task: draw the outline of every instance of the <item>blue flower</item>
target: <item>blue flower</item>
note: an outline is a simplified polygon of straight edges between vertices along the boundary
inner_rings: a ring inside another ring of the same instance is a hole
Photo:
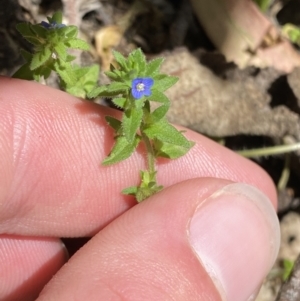
[[[135,99],[139,99],[144,96],[149,96],[152,94],[151,89],[154,83],[154,80],[151,78],[136,78],[132,80],[132,89],[131,91],[132,95]]]
[[[55,21],[51,21],[53,22],[48,23],[44,21],[43,21],[39,24],[42,26],[47,29],[57,29],[62,28],[66,26],[65,24],[59,24]]]

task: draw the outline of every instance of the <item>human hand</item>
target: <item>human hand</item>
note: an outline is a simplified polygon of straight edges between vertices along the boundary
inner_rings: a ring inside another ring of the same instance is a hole
[[[107,154],[113,142],[111,129],[105,124],[104,115],[119,116],[117,111],[77,99],[62,92],[32,82],[0,78],[0,181],[1,185],[0,194],[0,300],[36,300],[40,301],[95,300],[186,300],[215,301],[220,300],[237,301],[248,300],[256,291],[275,260],[279,245],[279,228],[274,208],[276,204],[276,192],[271,180],[265,172],[253,163],[200,135],[189,130],[185,134],[188,139],[197,143],[185,156],[173,161],[159,160],[158,179],[166,188],[137,206],[132,198],[119,194],[123,188],[135,184],[138,180],[137,170],[145,168],[142,148],[130,158],[114,166],[104,167],[99,164]],[[59,237],[95,236],[64,265],[67,258]],[[246,183],[255,186],[265,194],[269,199]]]

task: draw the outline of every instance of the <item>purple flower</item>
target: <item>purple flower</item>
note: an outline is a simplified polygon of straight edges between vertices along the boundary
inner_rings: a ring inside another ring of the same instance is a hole
[[[43,21],[39,24],[42,26],[47,29],[57,29],[67,26],[64,24],[59,24],[55,21],[53,21],[49,23],[48,23],[44,21]]]
[[[131,91],[132,95],[135,99],[139,99],[144,96],[149,96],[152,94],[151,90],[150,90],[154,83],[154,80],[151,78],[146,77],[148,78],[136,78],[132,80],[132,89]]]

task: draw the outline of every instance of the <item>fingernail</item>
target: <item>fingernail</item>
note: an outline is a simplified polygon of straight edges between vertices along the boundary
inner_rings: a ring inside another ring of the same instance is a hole
[[[250,300],[257,291],[266,275],[273,264],[277,256],[280,242],[280,233],[278,219],[275,211],[268,198],[254,187],[245,184],[235,183],[224,187],[209,197],[198,206],[190,222],[189,229],[189,241],[200,262],[207,271],[219,292],[223,300],[233,301],[245,301]]]

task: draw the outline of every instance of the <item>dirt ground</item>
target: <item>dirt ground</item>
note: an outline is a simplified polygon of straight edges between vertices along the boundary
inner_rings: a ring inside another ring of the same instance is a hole
[[[183,125],[214,139],[234,150],[252,149],[283,145],[295,145],[294,152],[259,156],[251,158],[268,172],[278,187],[279,207],[278,215],[281,222],[282,244],[279,256],[274,268],[266,280],[257,301],[300,300],[300,263],[296,261],[294,273],[283,285],[282,277],[284,260],[295,262],[300,252],[300,149],[300,58],[299,47],[288,40],[283,28],[287,22],[300,27],[300,2],[296,0],[272,0],[264,15],[251,1],[246,1],[248,6],[239,8],[245,16],[259,21],[260,25],[246,33],[258,39],[253,45],[245,39],[232,38],[234,48],[230,47],[230,40],[237,32],[227,30],[228,48],[224,37],[220,40],[221,33],[216,33],[227,21],[217,16],[209,21],[203,13],[202,0],[59,0],[10,0],[0,2],[0,74],[10,76],[22,62],[19,52],[19,48],[32,49],[16,32],[15,25],[20,22],[40,22],[57,10],[63,10],[65,18],[64,23],[77,25],[80,29],[80,37],[92,44],[92,50],[87,54],[82,54],[77,57],[81,64],[99,63],[102,71],[107,70],[112,60],[110,49],[116,49],[126,54],[136,47],[141,47],[149,59],[159,55],[166,58],[163,68],[164,73],[179,76],[180,80],[168,93],[172,103],[168,118],[171,122]],[[47,83],[57,88],[57,78],[51,77]],[[106,79],[102,74],[100,81],[105,84]],[[218,19],[218,27],[210,26]],[[236,22],[245,31],[237,16]],[[232,3],[237,1],[227,0]]]

